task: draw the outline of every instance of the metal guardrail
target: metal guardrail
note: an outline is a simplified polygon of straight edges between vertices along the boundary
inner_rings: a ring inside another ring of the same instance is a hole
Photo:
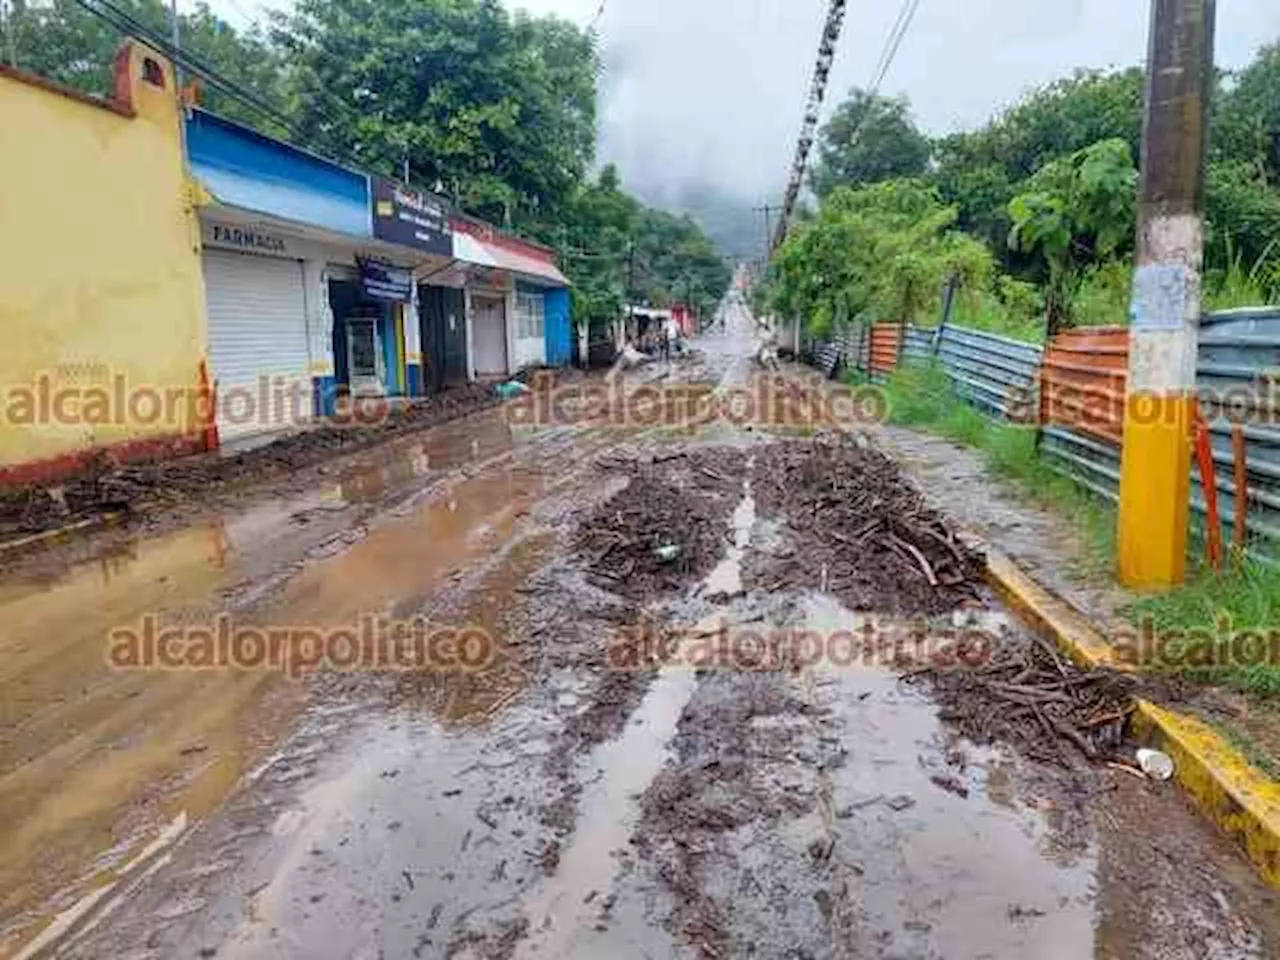
[[[1030,404],[1035,391],[1041,356],[1040,347],[1010,339],[955,326],[945,326],[939,338],[938,355],[960,394],[982,409],[1009,419],[1019,419],[1024,410],[1035,408]]]
[[[934,354],[934,340],[937,329],[912,326],[908,326],[906,330],[905,344],[903,350],[903,358],[908,361],[921,361],[931,359]]]
[[[1249,534],[1280,544],[1280,307],[1219,312],[1205,316],[1201,325],[1197,373],[1201,409],[1209,423],[1221,519],[1234,529],[1236,491],[1232,434],[1232,422],[1242,423],[1246,440],[1247,484],[1249,511],[1246,523]],[[1193,471],[1193,503],[1204,500],[1198,474]]]

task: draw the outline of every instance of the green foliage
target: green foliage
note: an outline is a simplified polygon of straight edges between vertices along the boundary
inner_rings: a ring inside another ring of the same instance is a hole
[[[1218,99],[1211,139],[1215,158],[1222,162],[1244,165],[1273,187],[1280,186],[1280,43],[1274,43],[1261,49],[1254,61],[1233,78],[1233,82]]]
[[[1047,270],[1047,302],[1051,330],[1070,324],[1073,319],[1073,301],[1082,268],[1107,261],[1132,245],[1138,176],[1130,149],[1125,141],[1112,138],[1048,163],[1026,182],[1024,191],[1010,202],[1009,211],[1013,224],[1008,244],[1016,250],[1040,255]]]
[[[556,18],[511,17],[496,0],[301,0],[274,37],[290,60],[289,80],[300,133],[323,151],[340,155],[350,150],[365,166],[395,175],[405,159],[414,178],[428,184],[439,184],[465,208],[498,223],[511,222],[521,226],[553,219],[564,209],[593,159],[595,138],[595,79],[599,64],[593,37]]]
[[[1256,164],[1240,161],[1215,161],[1208,166],[1207,178],[1206,216],[1207,220],[1206,256],[1210,273],[1224,274],[1243,265],[1249,273],[1258,273],[1257,280],[1278,262],[1277,245],[1280,240],[1280,189],[1269,184]]]
[[[578,189],[570,204],[566,225],[547,238],[549,242],[568,241],[564,248],[567,274],[573,282],[574,315],[578,322],[596,326],[620,317],[629,301],[643,301],[659,308],[686,301],[702,314],[712,311],[731,281],[731,269],[693,219],[646,208],[622,190],[616,167],[608,164],[595,180]],[[629,291],[626,284],[634,275],[634,285]]]
[[[1110,260],[1088,266],[1081,270],[1070,298],[1073,321],[1080,326],[1106,326],[1127,325],[1132,286],[1133,269],[1129,257],[1122,260]]]
[[[830,120],[819,132],[818,155],[810,177],[811,186],[818,197],[826,197],[839,186],[855,186],[924,175],[930,158],[929,139],[917,129],[911,117],[909,102],[904,98],[890,98],[855,89],[834,112]]]
[[[1043,298],[1035,285],[1002,274],[998,275],[990,288],[974,291],[957,299],[953,310],[952,323],[1031,343],[1043,342],[1045,331]]]
[[[1280,236],[1273,240],[1251,264],[1245,261],[1243,251],[1238,249],[1229,235],[1224,238],[1226,268],[1212,269],[1206,276],[1205,304],[1207,310],[1221,310],[1280,303]]]
[[[1008,205],[1023,183],[1046,164],[1105,140],[1118,139],[1128,144],[1132,156],[1139,154],[1143,76],[1141,69],[1116,72],[1082,71],[1034,91],[978,131],[954,134],[935,142],[933,179],[945,200],[959,209],[959,224],[1001,252],[1009,230]],[[1017,266],[1017,260],[1009,260],[1008,266]]]
[[[0,51],[13,54],[17,66],[92,95],[108,95],[114,90],[113,60],[124,36],[118,31],[71,0],[53,0],[49,4],[18,5],[0,28]],[[183,50],[222,76],[243,87],[279,113],[287,111],[282,59],[267,37],[257,26],[237,31],[201,1],[190,13],[179,13],[179,33]],[[171,34],[170,6],[160,0],[116,0],[115,5],[130,19],[167,40]],[[264,126],[262,115],[211,86],[203,90],[203,104],[231,119]],[[266,132],[278,135],[284,133],[278,126],[265,121]]]
[[[598,59],[595,35],[559,18],[511,14],[495,0],[301,0],[289,15],[276,15],[269,36],[256,27],[235,31],[202,3],[180,18],[182,49],[270,107],[287,122],[278,122],[210,85],[202,86],[202,104],[208,109],[311,150],[399,179],[407,162],[412,180],[451,197],[465,210],[514,228],[561,250],[565,272],[573,279],[574,316],[588,324],[618,317],[629,297],[663,305],[688,298],[703,311],[711,310],[730,282],[731,272],[694,221],[649,210],[623,191],[616,169],[607,166],[593,182],[586,176],[595,152]],[[93,94],[111,90],[111,65],[122,36],[71,0],[52,0],[48,5],[20,6],[0,43],[24,68]],[[115,0],[128,16],[167,40],[171,29],[165,0]],[[637,248],[635,290],[627,291],[631,241]]]
[[[911,323],[938,305],[944,281],[955,274],[964,287],[978,287],[989,281],[993,259],[983,244],[954,229],[955,209],[944,206],[935,192],[920,181],[887,181],[857,189],[838,187],[822,205],[814,221],[796,228],[774,257],[770,273],[771,307],[781,315],[802,317],[809,331],[816,335],[858,318]]]

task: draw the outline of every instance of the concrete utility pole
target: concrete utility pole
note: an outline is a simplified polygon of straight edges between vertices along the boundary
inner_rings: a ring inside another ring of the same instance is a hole
[[[1215,0],[1153,0],[1147,79],[1138,218],[1137,261],[1132,295],[1128,398],[1126,403],[1120,498],[1118,567],[1122,584],[1137,589],[1166,589],[1183,581],[1186,572],[1192,427],[1196,405],[1195,385],[1203,258],[1203,201],[1208,101],[1212,86]]]

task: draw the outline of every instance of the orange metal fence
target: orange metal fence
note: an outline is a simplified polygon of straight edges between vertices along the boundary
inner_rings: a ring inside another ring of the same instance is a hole
[[[1115,444],[1122,443],[1128,369],[1129,331],[1123,327],[1088,327],[1063,331],[1055,336],[1045,351],[1040,377],[1040,419],[1042,424],[1068,427]]]
[[[877,323],[872,325],[870,337],[870,373],[875,374],[890,374],[896,369],[902,342],[902,326],[895,323]]]

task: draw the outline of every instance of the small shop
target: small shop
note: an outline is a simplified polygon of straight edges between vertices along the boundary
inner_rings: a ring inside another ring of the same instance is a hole
[[[465,383],[468,378],[467,349],[466,298],[464,286],[443,285],[438,277],[431,277],[437,283],[420,283],[418,289],[418,302],[420,333],[423,352],[423,371],[424,389],[426,393],[435,393],[447,387]]]
[[[489,224],[463,217],[453,222],[454,258],[468,267],[467,277],[472,364],[476,377],[506,376],[522,369],[570,362],[572,352],[568,310],[568,282],[556,266],[553,251],[497,230]]]
[[[461,278],[452,283],[441,278],[436,286],[426,281],[450,274],[456,275],[449,207],[442,198],[378,176],[370,177],[372,233],[376,240],[416,253],[415,270],[403,271],[367,261],[363,264],[361,289],[367,310],[371,300],[391,304],[392,317],[383,328],[385,339],[398,343],[403,376],[398,387],[409,396],[438,391],[446,384],[466,379],[466,337]],[[360,355],[350,354],[347,367],[368,354],[383,358],[384,366],[391,355],[386,344],[370,343],[370,328],[375,336],[380,332],[376,325],[361,324],[353,333],[360,338]],[[370,272],[382,268],[381,279]],[[390,386],[390,376],[383,383]]]
[[[341,265],[330,265],[328,285],[329,303],[333,318],[332,336],[335,378],[338,395],[398,397],[409,394],[404,321],[413,299],[412,270],[377,259],[361,258],[354,269]]]

